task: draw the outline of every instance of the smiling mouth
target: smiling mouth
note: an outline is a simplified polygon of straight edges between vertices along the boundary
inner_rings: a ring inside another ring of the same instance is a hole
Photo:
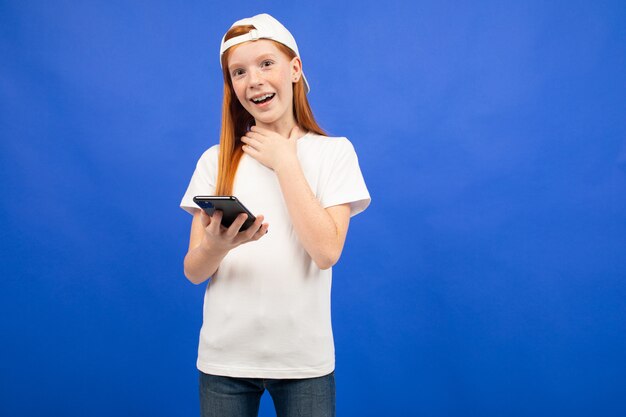
[[[275,94],[276,93],[272,93],[270,94],[266,94],[262,96],[255,98],[249,100],[255,104],[262,104],[268,102],[274,98]]]

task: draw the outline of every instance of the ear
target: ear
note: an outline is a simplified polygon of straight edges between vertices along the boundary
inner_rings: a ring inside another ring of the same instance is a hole
[[[300,79],[302,75],[302,63],[299,57],[295,57],[291,60],[290,64],[291,72],[291,79],[292,83],[297,83]]]

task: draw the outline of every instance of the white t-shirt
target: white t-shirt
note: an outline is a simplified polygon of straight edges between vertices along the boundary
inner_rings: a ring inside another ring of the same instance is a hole
[[[269,226],[268,234],[257,241],[244,244],[229,252],[208,284],[205,292],[203,323],[200,336],[197,366],[204,373],[236,377],[267,378],[305,378],[325,375],[335,370],[334,347],[331,325],[330,300],[332,269],[320,270],[298,241],[283,198],[277,178],[273,171],[244,153],[239,165],[234,182],[233,194],[255,215],[263,214]],[[307,132],[297,143],[298,156],[305,176],[313,192],[324,208],[345,203],[351,203],[351,216],[358,214],[369,205],[370,199],[353,146],[346,138],[330,138]],[[214,195],[217,176],[218,145],[207,150],[201,157],[180,206],[191,213],[199,207],[192,200],[195,195]]]

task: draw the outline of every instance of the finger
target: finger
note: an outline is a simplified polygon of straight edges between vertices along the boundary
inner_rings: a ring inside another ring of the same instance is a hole
[[[244,231],[240,231],[240,232],[235,239],[235,244],[240,244],[254,240],[254,238],[262,226],[262,222],[264,218],[262,215],[259,215],[251,225]]]
[[[242,148],[243,152],[247,154],[255,159],[258,159],[259,151],[248,145],[243,145]]]
[[[220,210],[215,210],[212,216],[211,215],[210,223],[207,229],[211,234],[215,235],[219,235],[220,233],[221,222],[223,217],[223,212]]]
[[[203,227],[206,229],[210,223],[211,219],[211,217],[203,210],[201,210],[200,220]]]
[[[263,219],[264,221],[264,216],[262,215],[258,215],[253,223],[243,232],[242,233],[242,238],[246,241],[252,238],[262,225]]]
[[[268,223],[264,223],[252,237],[250,240],[253,241],[259,240],[260,238],[264,236],[268,233],[269,225]]]
[[[262,143],[265,141],[267,135],[257,132],[248,131],[242,138],[242,142],[245,137],[247,141],[254,140],[256,140]]]
[[[252,147],[257,148],[262,144],[262,141],[258,140],[259,139],[253,137],[243,136],[241,139],[242,142],[247,145]]]
[[[245,213],[240,213],[228,228],[225,235],[232,239],[236,237],[241,227],[248,217],[249,216]]]
[[[253,133],[261,134],[262,135],[272,131],[270,131],[268,130],[255,125],[251,127],[248,133],[252,132]]]

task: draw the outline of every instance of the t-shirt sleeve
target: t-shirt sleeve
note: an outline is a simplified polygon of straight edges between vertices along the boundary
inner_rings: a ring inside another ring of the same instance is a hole
[[[193,201],[193,197],[199,195],[214,195],[217,181],[217,160],[219,147],[216,145],[206,150],[199,159],[187,189],[180,203],[180,207],[192,214],[199,208]]]
[[[363,211],[369,206],[371,199],[367,188],[359,165],[357,156],[353,146],[349,140],[345,138],[339,138],[330,140],[336,140],[333,157],[326,159],[331,165],[327,171],[326,185],[321,196],[320,201],[324,208],[347,203],[350,203],[351,209],[351,217]]]

